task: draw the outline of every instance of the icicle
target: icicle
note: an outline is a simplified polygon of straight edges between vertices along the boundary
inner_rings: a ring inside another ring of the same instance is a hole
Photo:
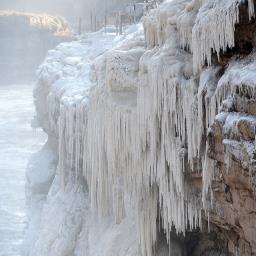
[[[250,21],[252,17],[254,18],[255,17],[255,13],[254,0],[248,0],[248,4],[249,16]]]
[[[229,48],[235,47],[235,37],[234,39],[235,24],[239,23],[239,5],[244,2],[244,0],[234,1],[230,1],[222,0],[217,3],[213,3],[209,0],[207,0],[200,9],[197,17],[195,25],[192,32],[192,46],[193,58],[194,72],[197,73],[204,65],[206,61],[210,67],[212,60],[212,51],[217,53],[218,59],[221,51],[225,52]],[[254,17],[255,13],[253,0],[248,0],[248,12],[249,18]]]
[[[210,214],[208,210],[207,215],[208,229],[208,233],[210,233]]]
[[[178,39],[179,45],[182,49],[186,49],[192,51],[192,30],[197,13],[200,6],[201,5],[198,0],[194,0],[187,5],[185,10],[178,14],[177,24],[178,34]]]
[[[207,206],[207,198],[209,191],[210,188],[211,190],[211,182],[214,176],[214,172],[215,164],[214,160],[210,159],[208,156],[208,144],[207,142],[206,147],[205,156],[203,164],[203,187],[202,191],[203,207],[205,209],[210,208],[208,207]]]
[[[226,165],[226,171],[229,172],[231,165],[232,162],[230,161],[232,161],[231,154],[229,151],[229,147],[227,143],[225,146],[225,148],[224,161]]]
[[[65,184],[65,176],[64,172],[65,164],[65,148],[66,150],[64,139],[65,121],[64,116],[65,118],[64,112],[64,108],[61,104],[60,109],[59,126],[59,162],[58,169],[61,176],[62,189],[63,188],[64,190]]]

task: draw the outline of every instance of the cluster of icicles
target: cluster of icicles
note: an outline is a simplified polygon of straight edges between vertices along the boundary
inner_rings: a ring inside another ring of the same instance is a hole
[[[218,93],[216,80],[218,68],[210,68],[200,73],[200,83],[193,74],[192,66],[197,69],[203,65],[206,58],[210,65],[211,48],[218,52],[234,45],[234,24],[238,22],[238,3],[244,1],[217,1],[231,3],[226,9],[220,12],[216,9],[217,14],[213,20],[211,14],[204,18],[199,15],[190,36],[181,35],[175,29],[182,25],[176,15],[178,9],[183,15],[193,9],[185,10],[186,4],[190,1],[173,1],[162,4],[160,11],[152,11],[154,16],[145,21],[145,33],[148,46],[152,46],[161,41],[162,48],[148,50],[140,60],[137,84],[137,105],[118,104],[111,95],[115,93],[107,83],[107,77],[101,77],[108,61],[99,61],[101,74],[95,74],[99,81],[105,84],[98,84],[91,92],[88,99],[88,95],[68,101],[56,101],[54,94],[48,97],[50,123],[56,129],[58,123],[59,151],[59,170],[62,175],[63,187],[71,169],[79,179],[82,172],[88,184],[92,208],[97,209],[98,217],[114,214],[117,223],[121,222],[125,215],[127,201],[129,201],[137,211],[137,217],[142,255],[153,256],[155,243],[157,239],[157,221],[165,231],[168,243],[170,232],[174,226],[178,234],[201,225],[201,201],[198,201],[198,191],[193,190],[186,181],[186,177],[190,172],[203,170],[203,201],[205,206],[206,200],[214,170],[214,162],[207,157],[207,147],[205,140],[207,130],[221,106],[223,94]],[[178,45],[188,46],[192,44],[193,55],[178,48]],[[168,18],[175,18],[176,23],[167,26]],[[254,12],[252,3],[250,3],[249,16],[253,16]],[[171,30],[172,40],[167,39]],[[205,5],[215,2],[207,0]],[[161,24],[151,25],[158,20]],[[216,33],[209,32],[208,28],[213,31],[217,29]],[[177,43],[180,37],[184,42]],[[207,19],[212,20],[210,27]],[[129,94],[129,85],[125,92]],[[232,93],[230,89],[225,97]],[[172,13],[168,11],[175,7]]]
[[[235,45],[235,39],[234,34],[235,26],[239,21],[239,6],[243,3],[248,2],[249,19],[255,16],[254,4],[254,0],[231,0],[227,1],[223,0],[219,1],[211,1],[207,0],[199,11],[193,27],[192,36],[192,45],[193,59],[194,71],[197,72],[206,62],[211,65],[212,52],[217,52],[218,59],[221,51],[225,52],[228,48],[232,49]]]
[[[157,45],[161,46],[164,37],[170,36],[163,33],[163,32],[168,23],[169,14],[173,15],[176,20],[179,34],[179,45],[184,49],[190,50],[193,55],[193,67],[194,73],[198,73],[205,64],[206,63],[210,66],[212,63],[212,53],[217,53],[218,59],[221,52],[225,52],[227,49],[235,46],[235,39],[234,35],[235,25],[239,23],[239,6],[244,3],[248,2],[248,11],[249,19],[255,16],[254,0],[221,0],[217,1],[207,0],[196,0],[188,1],[185,0],[181,1],[173,1],[172,6],[166,2],[167,10],[162,13],[163,9],[155,10],[156,14],[152,17],[145,19],[144,24],[146,25],[145,32],[147,43],[147,45],[153,47]],[[178,8],[184,3],[186,4],[186,8]]]

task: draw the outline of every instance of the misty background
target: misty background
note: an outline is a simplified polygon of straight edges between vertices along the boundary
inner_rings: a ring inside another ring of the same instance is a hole
[[[75,40],[75,35],[91,31],[96,31],[105,26],[110,24],[116,26],[116,32],[122,33],[122,25],[134,23],[142,16],[143,10],[143,0],[42,0],[0,0],[0,31],[1,35],[0,40],[0,84],[10,84],[18,82],[27,82],[35,79],[36,70],[45,57],[48,50],[53,49],[61,42]],[[136,19],[128,14],[134,12],[134,7],[136,3],[142,3],[136,6],[138,14]],[[32,25],[34,19],[38,21],[37,26]],[[56,30],[62,31],[57,35]]]
[[[133,4],[139,2],[145,2],[142,0],[78,0],[0,0],[0,10],[7,10],[7,9],[24,12],[41,13],[46,13],[52,15],[65,17],[70,24],[76,34],[79,24],[79,19],[83,20],[82,21],[82,32],[90,30],[92,19],[95,20],[95,16],[99,23],[102,23],[106,16],[111,16],[113,13],[124,9],[126,5]]]

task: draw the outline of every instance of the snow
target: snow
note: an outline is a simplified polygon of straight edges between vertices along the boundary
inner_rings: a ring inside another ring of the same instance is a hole
[[[40,151],[32,156],[27,166],[27,170],[26,174],[27,184],[26,182],[27,190],[31,193],[31,197],[37,194],[47,194],[51,185],[55,172],[55,168],[58,160],[55,154],[55,150],[51,148],[47,143]]]
[[[256,67],[254,59],[255,61],[255,53],[250,54],[247,58],[240,60],[232,60],[227,70],[223,76],[221,78],[218,84],[218,91],[222,91],[224,99],[225,98],[226,98],[228,93],[229,94],[233,95],[235,94],[237,89],[242,92],[247,93],[250,98],[253,98],[255,95],[255,86],[256,88],[255,79],[255,75]]]
[[[40,231],[35,238],[33,246],[30,246],[29,255],[53,255],[58,256],[65,255],[69,255],[73,252],[76,242],[78,234],[81,228],[86,205],[86,197],[83,191],[84,190],[82,185],[78,183],[74,186],[72,181],[70,180],[71,185],[67,184],[64,192],[59,189],[60,184],[59,183],[58,177],[56,177],[48,197],[48,199],[42,211],[42,216],[38,230]]]
[[[91,255],[132,256],[137,255],[150,256],[154,254],[158,230],[157,224],[158,220],[164,231],[168,244],[172,243],[170,235],[173,225],[179,235],[201,226],[202,208],[208,208],[207,197],[211,189],[211,182],[214,176],[215,162],[208,157],[208,146],[206,138],[212,124],[216,120],[225,124],[224,130],[228,132],[236,120],[234,116],[222,113],[224,108],[231,110],[237,89],[255,98],[255,58],[254,54],[241,61],[231,61],[229,66],[222,76],[220,65],[201,69],[206,61],[210,66],[212,50],[219,53],[234,45],[234,26],[238,21],[238,6],[243,1],[175,0],[165,2],[156,9],[152,10],[143,18],[144,34],[141,25],[132,26],[125,31],[123,37],[101,31],[83,36],[78,41],[62,44],[50,52],[38,72],[39,79],[34,93],[37,112],[36,123],[42,127],[56,143],[58,154],[58,164],[54,181],[39,219],[38,233],[28,255],[82,255],[82,252]],[[203,181],[202,199],[187,180],[186,176],[193,172],[201,172]],[[249,17],[254,17],[253,9],[250,5]],[[54,212],[58,212],[59,218],[54,222]],[[52,176],[46,173],[47,180]],[[73,220],[75,225],[69,227]],[[216,33],[209,32],[214,28]],[[52,234],[44,239],[47,233]]]

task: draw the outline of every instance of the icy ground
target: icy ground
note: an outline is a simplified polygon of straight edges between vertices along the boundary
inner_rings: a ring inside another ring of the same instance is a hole
[[[19,85],[5,86],[1,85],[0,88],[0,256],[16,256],[20,255],[20,246],[22,243],[24,230],[26,223],[25,200],[25,171],[28,159],[33,152],[38,151],[45,139],[45,135],[40,131],[33,130],[30,125],[31,118],[34,114],[34,110],[31,85]]]

